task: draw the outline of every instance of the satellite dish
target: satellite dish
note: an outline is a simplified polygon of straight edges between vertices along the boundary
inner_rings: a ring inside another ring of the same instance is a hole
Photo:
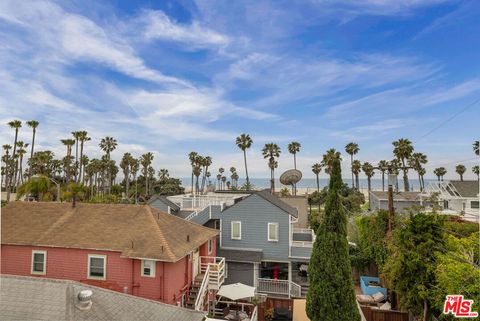
[[[294,185],[300,181],[302,177],[302,172],[298,170],[294,169],[292,169],[285,171],[280,177],[280,182],[284,185]]]

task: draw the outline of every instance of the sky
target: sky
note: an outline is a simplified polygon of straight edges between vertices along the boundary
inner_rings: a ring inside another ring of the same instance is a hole
[[[250,133],[254,143],[247,155],[251,177],[269,177],[267,162],[262,158],[261,149],[265,143],[275,142],[282,148],[278,173],[293,167],[293,158],[287,151],[288,142],[298,141],[303,145],[296,162],[306,177],[312,177],[311,164],[319,162],[326,149],[333,148],[342,151],[344,160],[348,160],[343,147],[352,141],[360,145],[359,160],[375,163],[382,159],[392,159],[392,142],[402,137],[412,140],[416,151],[428,154],[427,177],[433,177],[433,168],[444,165],[448,170],[447,178],[456,178],[454,166],[461,162],[468,167],[466,178],[474,178],[470,168],[479,162],[472,150],[472,143],[480,137],[480,44],[480,1],[430,0],[393,0],[217,1],[213,0],[143,1],[19,1],[1,0],[0,5],[0,125],[1,144],[13,143],[14,131],[5,125],[10,119],[39,120],[35,150],[51,149],[60,159],[66,152],[59,139],[69,138],[71,131],[87,130],[92,139],[85,148],[89,157],[100,157],[99,140],[111,135],[120,143],[111,156],[118,161],[126,151],[138,156],[148,151],[154,152],[154,168],[167,168],[173,176],[189,176],[190,170],[187,154],[192,151],[213,157],[212,175],[220,167],[235,166],[243,177],[243,155],[233,142],[240,133]],[[24,125],[20,131],[20,139],[29,143],[32,131]],[[348,171],[349,161],[343,161],[343,169]]]

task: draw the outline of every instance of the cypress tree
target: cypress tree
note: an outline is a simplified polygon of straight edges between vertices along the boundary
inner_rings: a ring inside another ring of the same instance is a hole
[[[307,297],[306,308],[307,314],[311,321],[360,321],[360,316],[355,297],[347,237],[347,219],[346,214],[342,206],[339,194],[342,184],[340,161],[335,159],[332,169],[328,193],[325,205],[325,212],[324,217],[316,233],[316,238],[313,248],[308,270],[310,281],[310,285]]]

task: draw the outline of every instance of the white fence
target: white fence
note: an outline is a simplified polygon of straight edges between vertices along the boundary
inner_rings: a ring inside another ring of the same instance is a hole
[[[207,273],[208,270],[209,278],[209,289],[218,290],[224,282],[225,278],[225,257],[215,257],[201,256],[199,264],[200,264],[200,273]]]
[[[208,293],[208,286],[210,281],[209,277],[210,275],[209,271],[211,266],[207,266],[205,273],[205,274],[198,292],[195,304],[195,310],[200,311],[204,311],[205,309],[205,299]]]
[[[258,282],[257,291],[267,293],[284,295],[292,297],[301,297],[301,286],[292,281],[258,278]]]

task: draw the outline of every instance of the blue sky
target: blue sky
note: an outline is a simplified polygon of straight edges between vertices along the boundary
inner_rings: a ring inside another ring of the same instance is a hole
[[[416,149],[429,155],[428,176],[432,177],[432,168],[441,165],[449,169],[448,177],[454,177],[453,168],[460,160],[469,168],[467,177],[473,178],[470,167],[478,163],[472,151],[472,142],[479,137],[480,103],[473,104],[480,96],[480,27],[478,20],[480,5],[479,1],[407,0],[213,1],[7,1],[0,1],[0,122],[5,123],[12,119],[39,119],[37,149],[53,149],[59,157],[65,152],[59,141],[75,130],[87,130],[93,138],[85,149],[90,156],[99,156],[98,141],[105,136],[114,136],[120,145],[113,155],[117,160],[127,151],[138,156],[147,151],[154,151],[156,168],[165,167],[178,177],[189,173],[187,154],[193,150],[213,157],[215,168],[235,166],[243,169],[241,154],[234,144],[235,137],[244,131],[252,136],[254,144],[248,155],[252,176],[268,177],[268,169],[260,151],[264,143],[272,141],[278,143],[284,151],[279,160],[279,172],[292,167],[292,159],[285,146],[294,139],[303,144],[297,160],[306,177],[314,177],[309,168],[330,147],[342,150],[346,143],[354,141],[360,145],[359,160],[374,162],[392,158],[392,141],[404,136],[413,141]],[[13,140],[13,131],[6,126],[0,126],[2,144]],[[22,128],[21,139],[30,141],[30,129]]]

